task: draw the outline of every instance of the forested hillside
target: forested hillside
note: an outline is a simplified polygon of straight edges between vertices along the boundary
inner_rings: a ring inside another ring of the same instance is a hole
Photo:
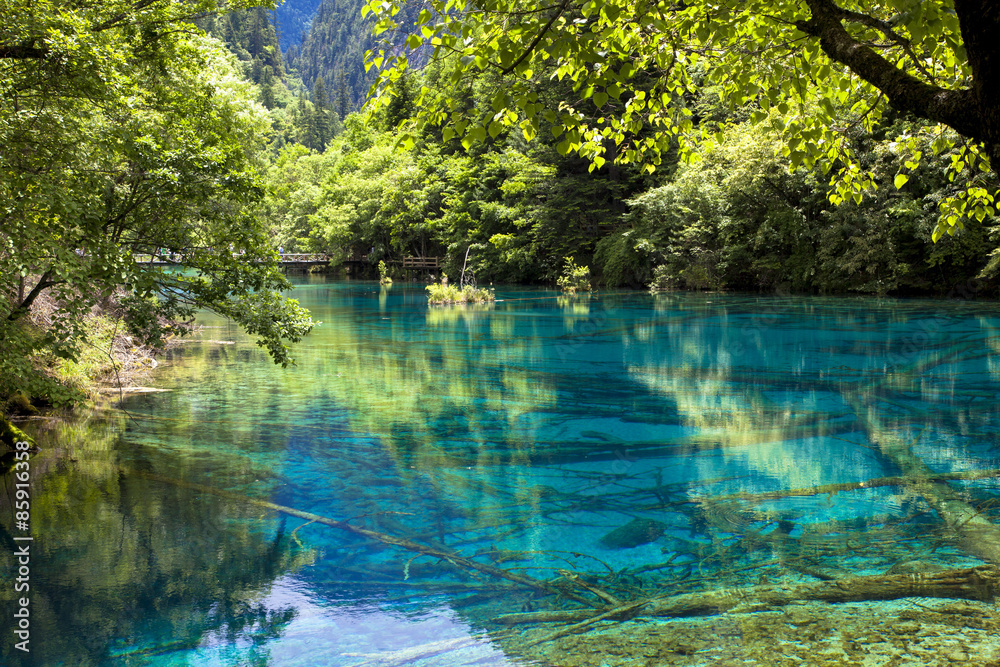
[[[273,13],[275,27],[278,34],[280,47],[283,53],[287,52],[290,48],[300,46],[308,33],[310,24],[320,4],[320,0],[283,0],[275,9]]]
[[[362,16],[363,0],[322,0],[313,19],[309,33],[292,61],[305,84],[311,87],[321,76],[331,90],[344,91],[353,109],[360,109],[378,70],[366,71],[364,58],[366,51],[381,48],[391,51],[401,49],[406,33],[387,33],[377,37],[372,33],[373,21]],[[401,24],[413,28],[421,7],[415,5],[403,7],[397,16]]]
[[[365,126],[359,118],[349,119],[345,131],[323,155],[292,147],[284,150],[269,172],[270,191],[262,211],[283,247],[345,255],[374,253],[373,260],[411,255],[447,256],[449,274],[457,277],[469,251],[468,265],[479,281],[554,282],[568,256],[589,267],[602,285],[642,287],[656,281],[661,287],[884,294],[946,293],[976,276],[993,279],[994,272],[984,270],[1000,239],[992,219],[968,227],[963,233],[932,241],[941,199],[956,187],[947,177],[950,154],[928,160],[912,173],[906,188],[897,190],[894,177],[904,161],[889,143],[856,136],[853,144],[876,176],[875,188],[859,202],[830,203],[827,178],[820,167],[792,169],[789,157],[782,156],[782,136],[769,124],[753,124],[748,109],[727,110],[709,86],[690,105],[702,118],[728,122],[698,161],[682,164],[674,153],[652,175],[636,164],[595,168],[581,156],[560,153],[555,133],[545,126],[530,144],[518,128],[463,141],[431,126],[418,133],[411,150],[400,150],[398,126],[409,123],[419,86],[455,95],[485,124],[493,114],[491,101],[502,85],[484,74],[471,89],[454,90],[437,67],[398,82],[393,101]],[[561,99],[569,94],[568,85],[551,82],[539,88],[539,98]],[[889,117],[886,126],[906,125],[905,118]]]
[[[347,134],[334,139],[369,85],[361,62],[366,49],[380,49],[356,2],[325,0],[294,66],[305,83],[319,83],[318,93],[291,95],[276,116],[274,149],[285,148],[269,171],[272,190],[261,213],[283,248],[392,259],[406,254],[447,256],[452,273],[467,263],[479,280],[554,281],[568,256],[590,267],[600,284],[694,288],[917,294],[945,293],[969,279],[995,280],[998,237],[991,214],[935,242],[943,203],[954,199],[964,181],[952,172],[964,150],[956,133],[946,130],[930,136],[914,118],[888,110],[861,123],[854,111],[829,108],[847,130],[836,137],[834,165],[788,148],[788,128],[802,126],[802,106],[748,102],[734,105],[724,86],[701,76],[697,67],[687,66],[688,88],[672,98],[687,119],[684,134],[658,135],[648,129],[621,135],[621,154],[606,142],[600,154],[589,154],[578,127],[606,122],[656,91],[655,77],[631,73],[633,92],[618,97],[581,87],[555,68],[532,73],[529,87],[487,66],[469,69],[470,60],[441,57],[425,68],[430,46],[418,40],[398,78],[388,82],[377,112],[346,124]],[[513,123],[512,91],[527,109],[563,109],[531,118],[532,126]],[[405,5],[394,18],[397,28],[386,34],[397,42],[414,24],[413,8]],[[449,123],[426,122],[434,100],[447,100],[452,110]],[[652,173],[629,143],[657,147],[658,168]],[[995,175],[977,168],[976,183],[995,189]],[[692,136],[711,137],[692,158]],[[804,103],[819,109],[819,91]]]
[[[519,137],[533,144],[521,154],[554,149],[559,156],[577,155],[599,179],[632,165],[655,177],[647,193],[624,200],[629,212],[601,219],[605,228],[588,239],[565,240],[610,283],[638,284],[655,275],[672,286],[886,293],[948,292],[953,285],[976,277],[994,281],[998,256],[995,223],[996,163],[1000,161],[1000,128],[991,109],[996,109],[988,33],[998,21],[977,11],[975,3],[892,3],[843,8],[829,0],[794,3],[725,3],[712,12],[697,2],[639,12],[626,0],[568,3],[542,8],[512,0],[453,12],[445,1],[426,4],[418,31],[399,13],[410,2],[369,3],[382,35],[413,31],[402,50],[386,51],[374,104],[400,131],[402,144],[434,142],[468,156],[514,148]],[[509,257],[511,246],[537,249],[539,215],[513,232],[489,237],[489,247]],[[415,55],[427,57],[437,64],[422,82],[411,81]],[[545,251],[529,260],[535,267],[559,263]],[[559,169],[547,186],[563,182]],[[445,247],[464,243],[445,237]],[[552,201],[540,192],[536,202]]]
[[[262,78],[273,77],[284,78],[285,72],[283,60],[272,18],[266,10],[256,7],[244,10],[237,10],[222,14],[213,14],[199,20],[198,25],[215,38],[223,42],[232,53],[242,61],[250,63],[249,78],[255,83],[261,83]],[[265,68],[270,70],[269,74],[264,73]]]

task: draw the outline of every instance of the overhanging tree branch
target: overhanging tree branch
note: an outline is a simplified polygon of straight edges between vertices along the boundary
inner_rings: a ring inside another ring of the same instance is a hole
[[[504,75],[514,71],[518,65],[531,55],[539,43],[554,23],[562,14],[569,4],[569,0],[563,0],[553,15],[543,28],[539,32],[534,39],[516,60],[508,67],[501,70]]]
[[[849,14],[829,0],[805,0],[812,14],[811,19],[796,22],[796,27],[807,34],[819,38],[822,51],[833,60],[846,66],[863,79],[884,93],[892,106],[929,120],[950,126],[961,134],[982,141],[988,139],[973,91],[967,89],[951,90],[929,84],[906,72],[876,53],[873,49],[851,36],[843,26],[842,19],[856,20],[853,14]]]

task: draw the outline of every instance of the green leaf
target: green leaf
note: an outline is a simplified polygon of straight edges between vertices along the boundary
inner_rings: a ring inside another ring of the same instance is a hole
[[[410,150],[414,147],[415,143],[415,136],[409,133],[404,133],[398,138],[397,142],[397,146],[399,146],[406,150]]]
[[[909,176],[902,174],[897,174],[894,179],[894,184],[897,190],[902,188],[909,180]]]

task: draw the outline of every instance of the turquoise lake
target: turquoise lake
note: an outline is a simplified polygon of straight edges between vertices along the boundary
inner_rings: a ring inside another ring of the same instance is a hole
[[[497,287],[497,303],[488,307],[428,307],[423,286],[303,277],[292,294],[323,323],[295,348],[296,366],[283,370],[230,322],[205,315],[197,332],[171,349],[145,383],[169,391],[132,396],[70,424],[25,422],[43,449],[32,461],[31,654],[15,650],[11,631],[0,642],[5,665],[299,666],[412,665],[882,665],[990,664],[1000,658],[1000,614],[990,601],[996,582],[987,566],[1000,561],[1000,307],[995,302],[624,292],[567,297],[542,289]],[[14,611],[13,480],[7,475],[2,499],[2,608]]]

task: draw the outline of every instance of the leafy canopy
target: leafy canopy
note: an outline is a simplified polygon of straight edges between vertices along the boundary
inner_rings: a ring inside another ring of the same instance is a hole
[[[298,340],[313,324],[305,311],[276,292],[288,287],[269,242],[267,231],[249,209],[263,195],[259,175],[267,117],[231,55],[195,28],[189,20],[230,6],[214,1],[139,0],[135,2],[74,3],[1,0],[6,21],[0,29],[0,185],[0,311],[0,376],[25,378],[24,360],[40,350],[71,358],[81,341],[83,316],[94,305],[118,293],[135,333],[158,338],[164,318],[189,315],[200,306],[228,315],[256,335],[278,363],[290,362],[285,342]],[[39,336],[25,329],[26,317],[45,295],[53,306],[50,326]],[[176,271],[165,271],[148,261],[154,253],[170,258]]]
[[[934,151],[953,153],[951,178],[963,186],[943,201],[936,238],[961,226],[964,218],[982,219],[995,213],[990,158],[1000,160],[1000,99],[993,99],[996,80],[988,55],[1000,16],[985,0],[860,2],[824,0],[692,0],[688,1],[622,0],[430,0],[414,25],[399,26],[396,19],[406,0],[371,0],[362,11],[375,13],[377,34],[407,28],[407,52],[369,51],[369,66],[382,68],[370,102],[375,109],[390,103],[394,84],[413,62],[428,57],[446,61],[454,84],[492,69],[508,77],[492,98],[492,117],[481,123],[453,95],[424,86],[417,98],[419,124],[442,125],[445,139],[457,135],[467,145],[517,126],[527,140],[550,130],[561,153],[578,152],[600,169],[607,161],[640,163],[651,173],[673,149],[689,160],[721,130],[717,123],[704,122],[691,105],[697,89],[711,86],[731,109],[749,107],[754,121],[771,123],[785,135],[784,149],[793,167],[819,165],[830,174],[831,201],[859,200],[874,187],[872,175],[860,166],[846,139],[850,129],[878,130],[890,114],[901,112],[920,121],[894,137],[903,165],[894,182],[901,189],[923,156],[918,147],[930,142]],[[548,106],[538,94],[542,78],[571,79],[574,96]]]

